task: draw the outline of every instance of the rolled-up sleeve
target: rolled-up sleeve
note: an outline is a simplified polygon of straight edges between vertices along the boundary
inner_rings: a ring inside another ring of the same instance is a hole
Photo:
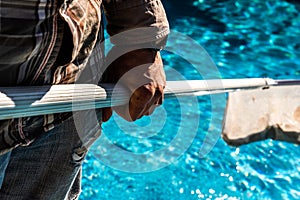
[[[165,11],[163,6],[160,0],[107,0],[103,2],[103,5],[107,21],[107,31],[111,37],[111,42],[116,45],[131,45],[146,44],[150,47],[161,49],[165,44],[166,39],[169,32],[169,26]]]

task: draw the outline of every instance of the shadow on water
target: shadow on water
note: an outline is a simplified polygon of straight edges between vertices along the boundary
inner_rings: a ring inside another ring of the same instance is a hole
[[[182,19],[191,18],[195,18],[197,19],[197,23],[198,25],[206,28],[209,29],[214,32],[219,32],[221,33],[226,32],[226,24],[223,23],[214,17],[214,14],[209,11],[209,9],[203,10],[201,10],[197,9],[197,7],[193,5],[194,0],[178,1],[170,1],[164,0],[163,3],[167,13],[169,20],[171,28],[176,25],[177,20]]]
[[[287,2],[294,5],[297,10],[300,11],[300,1],[298,0],[284,0]]]

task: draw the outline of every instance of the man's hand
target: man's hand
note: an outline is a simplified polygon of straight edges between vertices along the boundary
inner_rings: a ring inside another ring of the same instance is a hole
[[[139,49],[127,53],[121,56],[112,62],[104,74],[102,82],[121,84],[131,92],[131,96],[127,105],[119,106],[111,108],[104,108],[102,112],[102,120],[105,122],[112,116],[112,109],[119,115],[128,121],[135,121],[143,116],[152,114],[156,107],[162,104],[163,100],[163,92],[166,82],[166,78],[164,73],[162,60],[159,51],[151,49]],[[115,50],[114,49],[108,54],[113,54]]]

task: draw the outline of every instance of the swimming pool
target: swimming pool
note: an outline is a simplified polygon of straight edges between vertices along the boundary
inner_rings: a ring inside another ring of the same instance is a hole
[[[228,146],[220,137],[221,128],[226,96],[222,95],[216,97],[212,95],[195,98],[176,98],[166,100],[163,106],[156,111],[152,117],[146,117],[130,125],[115,115],[112,119],[103,126],[104,133],[91,150],[84,164],[82,192],[81,199],[176,199],[300,199],[300,151],[299,146],[288,143],[269,140],[254,143],[236,148]],[[166,71],[168,80],[189,79],[203,79],[212,77],[233,78],[266,77],[277,79],[299,79],[300,73],[300,22],[299,5],[282,0],[278,1],[271,0],[263,1],[255,0],[251,1],[217,0],[188,0],[184,1],[164,1],[172,29],[174,34],[168,44],[170,51],[163,52]],[[192,41],[196,41],[207,51],[216,64],[216,68],[212,67],[207,70],[201,61],[200,54],[189,54],[195,50]],[[171,47],[183,47],[182,51]]]

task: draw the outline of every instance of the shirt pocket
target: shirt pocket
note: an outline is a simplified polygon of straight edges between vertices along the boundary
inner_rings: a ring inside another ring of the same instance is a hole
[[[71,60],[63,65],[56,66],[53,75],[54,73],[52,84],[68,84],[76,82],[81,73],[86,66],[86,64],[95,46],[100,34],[101,28],[101,4],[99,0],[74,0],[72,1],[66,1],[61,7],[59,11],[60,15],[67,24],[65,28],[69,28],[70,33],[69,37],[72,37],[72,45],[69,46],[74,49],[71,50]]]
[[[80,64],[89,56],[96,43],[98,36],[100,28],[101,16],[101,8],[99,0],[74,0],[69,3],[65,2],[60,9],[59,13],[66,22],[72,34],[73,44],[72,57],[72,61],[76,61]]]

